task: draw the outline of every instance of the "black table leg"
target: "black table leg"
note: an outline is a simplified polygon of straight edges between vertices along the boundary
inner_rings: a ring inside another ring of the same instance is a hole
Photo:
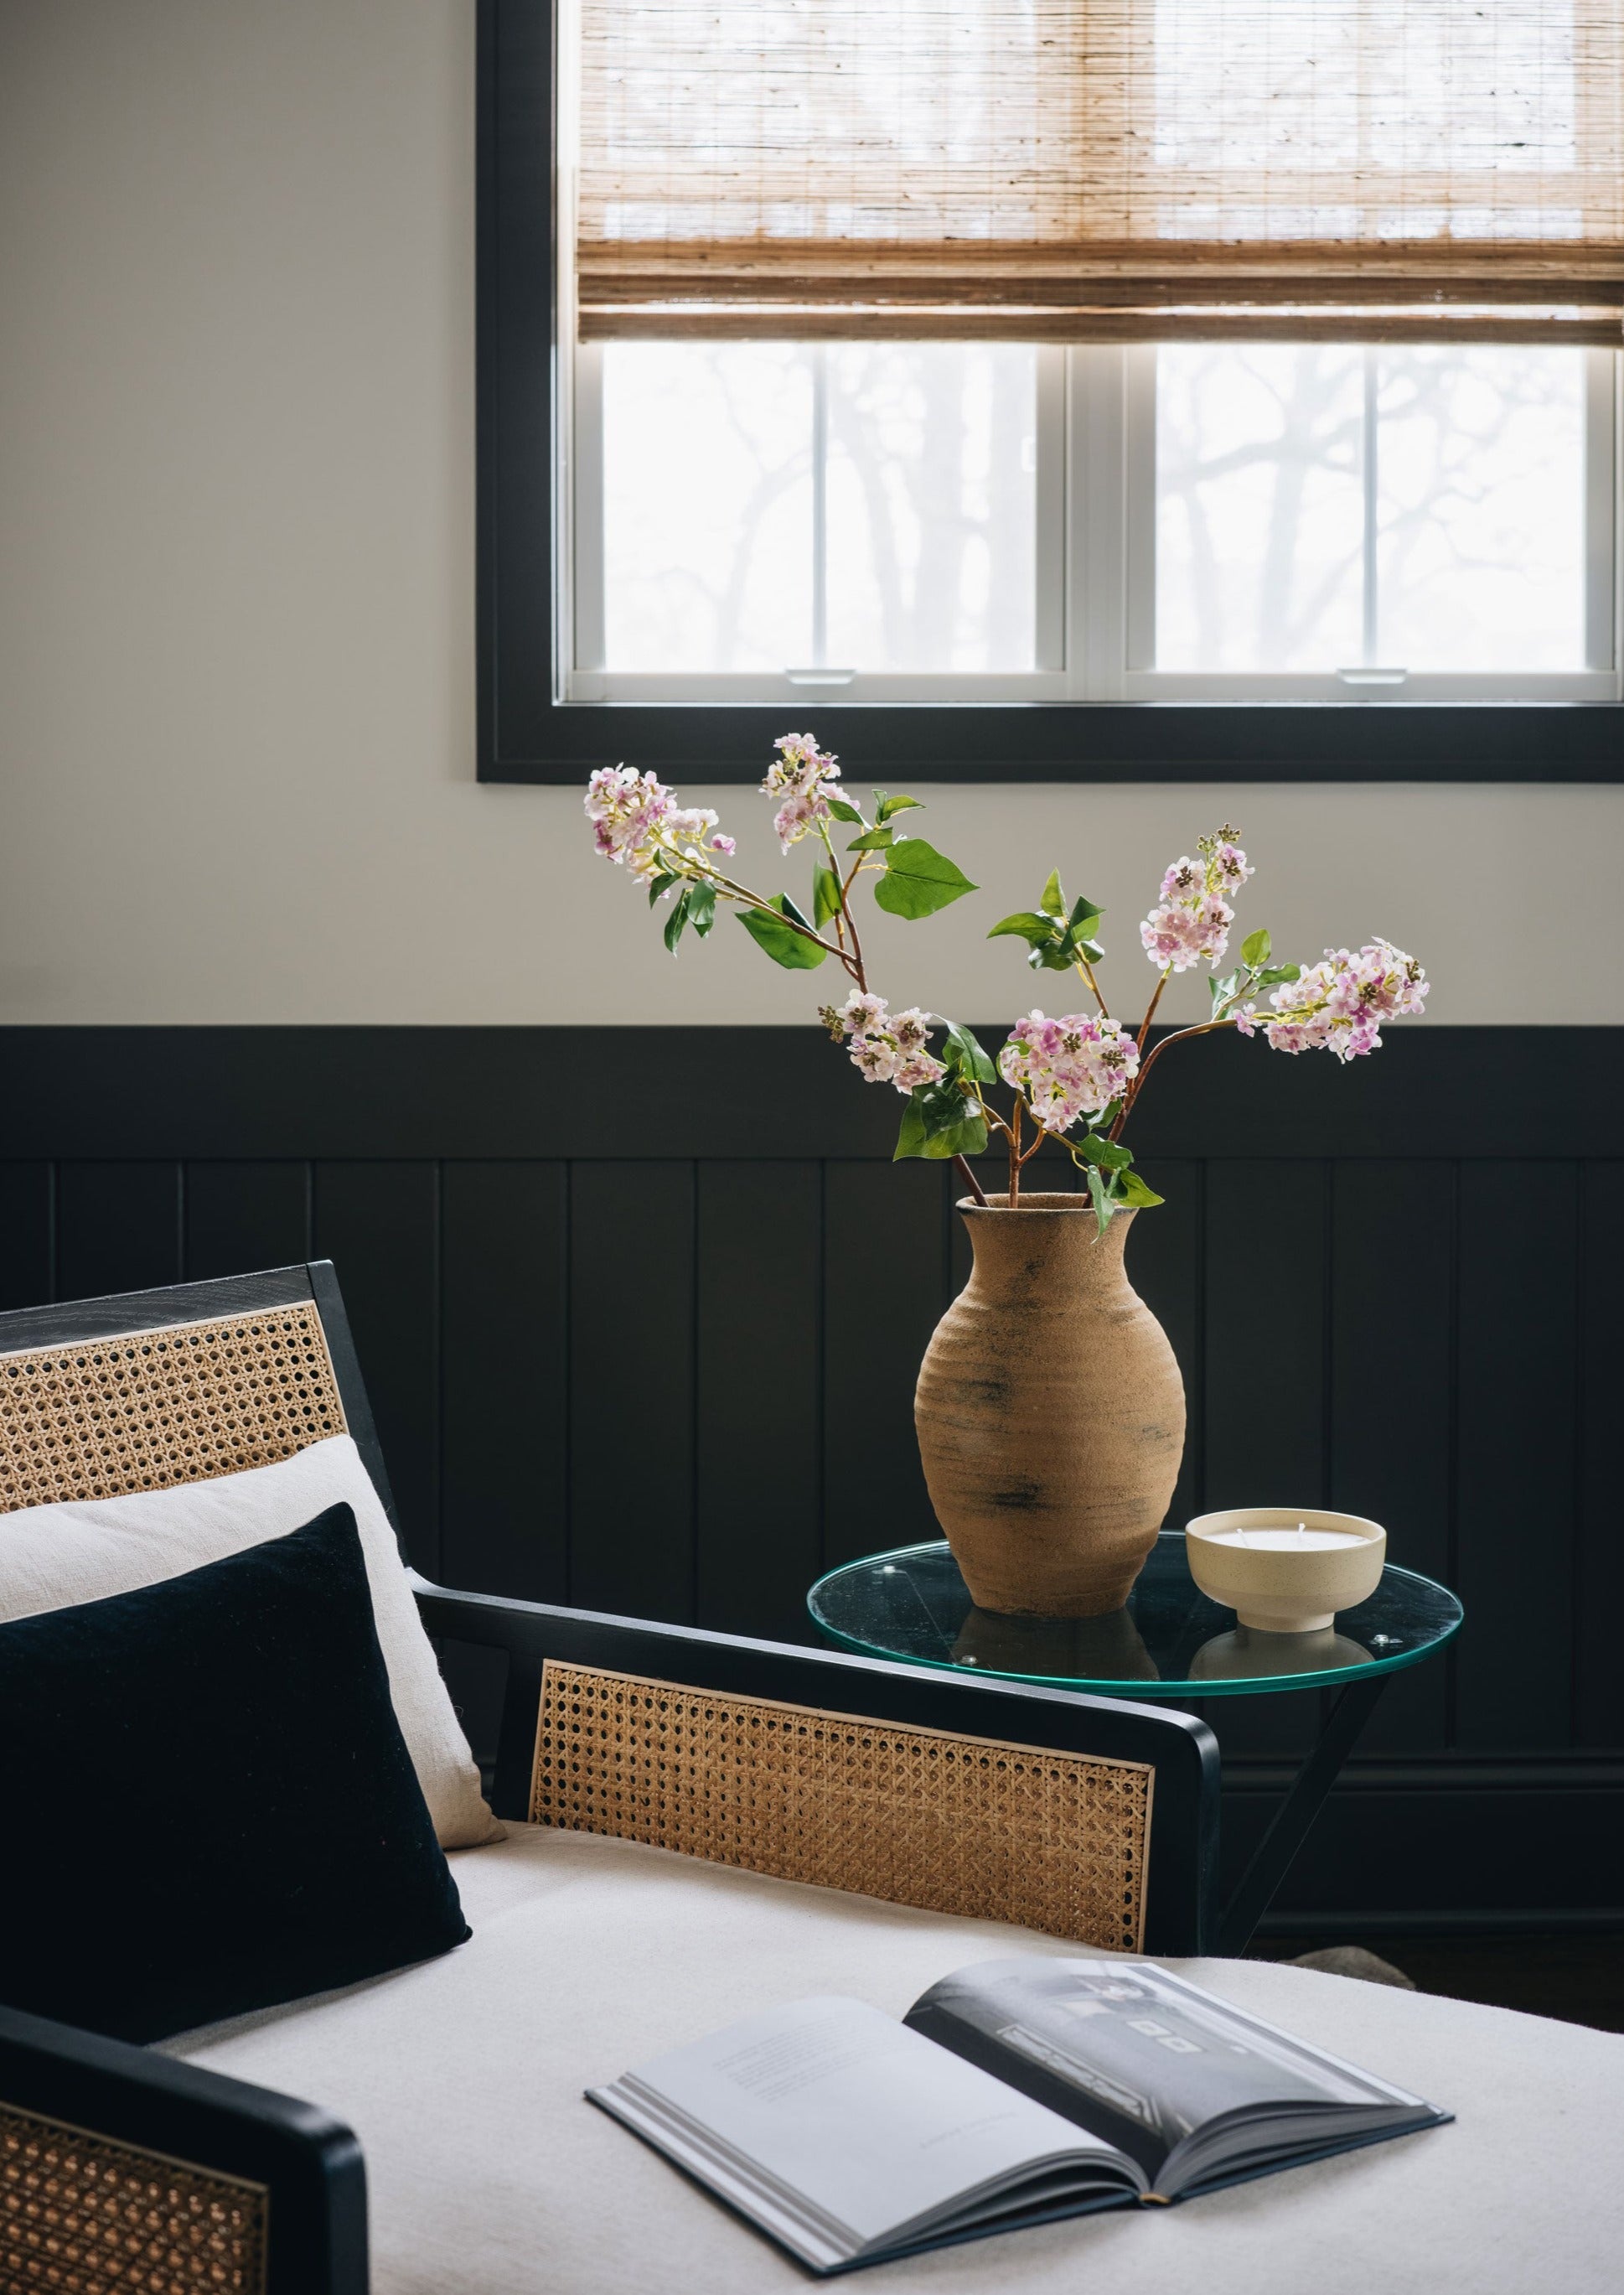
[[[1223,1956],[1240,1957],[1318,1815],[1336,1776],[1385,1687],[1387,1677],[1383,1673],[1370,1679],[1351,1681],[1340,1693],[1316,1743],[1271,1820],[1240,1882],[1220,1918],[1220,1952]]]

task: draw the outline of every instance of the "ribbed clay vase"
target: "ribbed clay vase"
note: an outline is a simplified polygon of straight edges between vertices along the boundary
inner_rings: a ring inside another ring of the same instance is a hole
[[[1013,1213],[1003,1197],[959,1203],[975,1250],[971,1279],[936,1327],[920,1370],[915,1418],[929,1497],[977,1608],[1008,1614],[1091,1618],[1122,1606],[1152,1548],[1177,1481],[1185,1433],[1185,1401],[1180,1371],[1163,1330],[1129,1284],[1122,1256],[1132,1213],[1117,1213],[1102,1236],[1087,1195],[1022,1194]]]

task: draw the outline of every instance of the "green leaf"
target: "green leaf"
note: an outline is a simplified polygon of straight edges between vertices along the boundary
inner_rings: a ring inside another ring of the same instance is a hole
[[[691,886],[687,896],[688,905],[688,921],[697,935],[702,938],[708,935],[714,922],[717,895],[715,888],[709,884],[696,884]]]
[[[922,838],[901,839],[889,849],[886,872],[875,887],[876,902],[882,910],[907,919],[916,919],[933,913],[978,887],[951,861]]]
[[[1098,906],[1090,902],[1084,897],[1079,897],[1069,912],[1068,924],[1074,934],[1080,927],[1092,922],[1105,913]]]
[[[651,881],[649,897],[650,909],[654,907],[659,899],[668,888],[679,880],[673,872],[662,872]]]
[[[1117,1183],[1121,1200],[1124,1205],[1138,1208],[1154,1207],[1163,1205],[1166,1200],[1155,1193],[1135,1171],[1124,1171],[1118,1175]]]
[[[1047,969],[1061,973],[1071,973],[1074,960],[1065,941],[1055,941],[1030,949],[1027,961],[1033,969]]]
[[[1133,1162],[1132,1152],[1119,1142],[1114,1142],[1098,1133],[1091,1133],[1076,1143],[1079,1152],[1091,1162],[1114,1172],[1123,1171]]]
[[[869,852],[886,849],[893,845],[895,832],[888,827],[877,827],[850,841],[846,848],[847,852]]]
[[[769,906],[779,913],[777,918],[762,910],[744,907],[738,911],[739,920],[766,954],[787,969],[812,969],[823,964],[828,951],[797,935],[778,918],[788,915],[805,922],[787,894],[774,895]]]
[[[1269,986],[1285,983],[1294,983],[1302,978],[1302,968],[1293,962],[1270,968],[1258,975],[1257,985]]]
[[[1243,943],[1241,953],[1243,962],[1250,970],[1256,971],[1267,963],[1272,946],[1270,934],[1265,929],[1261,928],[1249,935]]]
[[[1214,1010],[1226,1000],[1235,995],[1238,984],[1238,973],[1233,973],[1222,978],[1213,977],[1208,983],[1212,1006]]]
[[[689,919],[692,888],[687,886],[678,896],[665,922],[663,936],[665,947],[674,955],[682,931]]]
[[[841,913],[839,880],[834,870],[820,862],[814,862],[812,915],[814,924],[820,928],[824,924]]]
[[[1035,947],[1054,939],[1056,924],[1051,917],[1030,911],[1014,913],[997,923],[987,935],[988,938],[1004,935],[1018,935]]]
[[[1077,950],[1091,965],[1103,961],[1106,951],[1098,941],[1084,937],[1078,940],[1075,944]]]
[[[1050,916],[1058,919],[1065,914],[1065,902],[1059,872],[1056,870],[1051,872],[1040,900],[1040,907]]]
[[[955,1155],[973,1156],[982,1153],[986,1147],[987,1127],[978,1106],[966,1098],[957,1086],[946,1082],[914,1089],[904,1109],[894,1161],[915,1157],[929,1160],[950,1160]]]
[[[901,812],[909,809],[924,809],[921,802],[905,795],[885,796],[877,790],[877,819],[882,824]]]
[[[947,1040],[944,1054],[951,1074],[956,1073],[983,1084],[996,1083],[997,1074],[992,1059],[971,1033],[958,1024],[947,1020],[943,1023]]]
[[[843,798],[828,796],[827,799],[830,814],[835,819],[843,822],[861,827],[865,824],[861,811]]]
[[[1098,1232],[1102,1237],[1108,1227],[1115,1207],[1106,1189],[1106,1183],[1099,1171],[1090,1164],[1087,1167],[1085,1174],[1097,1216]]]

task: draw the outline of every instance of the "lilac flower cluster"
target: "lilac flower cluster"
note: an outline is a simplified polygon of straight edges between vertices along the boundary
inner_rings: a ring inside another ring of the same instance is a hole
[[[1231,900],[1253,871],[1234,840],[1237,832],[1228,826],[1199,841],[1197,860],[1184,855],[1164,872],[1159,904],[1140,925],[1141,939],[1149,958],[1161,968],[1180,973],[1203,960],[1217,963],[1227,951],[1228,930],[1235,918]]]
[[[1278,987],[1269,1000],[1279,1018],[1260,1019],[1250,1003],[1234,1015],[1237,1031],[1247,1037],[1261,1032],[1272,1048],[1293,1054],[1325,1048],[1343,1062],[1379,1049],[1382,1020],[1421,1014],[1429,989],[1422,964],[1385,940],[1376,940],[1357,951],[1326,950],[1324,960],[1294,982]]]
[[[1051,1020],[1036,1009],[1018,1022],[999,1057],[999,1067],[1007,1082],[1024,1092],[1039,1126],[1056,1134],[1067,1131],[1081,1114],[1096,1115],[1121,1096],[1138,1068],[1138,1050],[1135,1041],[1114,1020],[1095,1014],[1075,1014]]]
[[[712,809],[679,806],[674,793],[649,771],[640,774],[632,767],[600,768],[591,775],[584,802],[599,853],[618,865],[628,865],[635,876],[646,879],[670,869],[673,861],[704,864],[707,854],[700,846],[707,833],[715,829],[720,816]],[[735,852],[735,839],[714,833],[708,837],[708,852],[726,856]]]
[[[761,786],[762,794],[782,798],[773,823],[785,854],[815,825],[829,817],[827,787],[839,779],[839,769],[833,756],[821,752],[812,734],[782,736],[773,744],[779,754]]]
[[[870,993],[853,992],[842,1007],[827,1009],[823,1016],[832,1033],[849,1041],[851,1059],[869,1082],[891,1082],[902,1093],[941,1081],[946,1066],[926,1050],[933,1023],[931,1017],[914,1007],[892,1015],[885,999]]]

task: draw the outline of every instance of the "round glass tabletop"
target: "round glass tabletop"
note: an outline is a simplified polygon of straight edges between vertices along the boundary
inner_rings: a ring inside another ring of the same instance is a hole
[[[947,1543],[931,1542],[868,1556],[825,1574],[808,1592],[810,1616],[832,1641],[867,1654],[1136,1699],[1204,1698],[1334,1685],[1413,1665],[1444,1646],[1463,1622],[1463,1606],[1447,1589],[1416,1573],[1389,1564],[1374,1596],[1316,1633],[1280,1634],[1247,1629],[1196,1589],[1187,1568],[1183,1531],[1163,1530],[1124,1609],[1094,1619],[1035,1619],[983,1612],[974,1606]]]

